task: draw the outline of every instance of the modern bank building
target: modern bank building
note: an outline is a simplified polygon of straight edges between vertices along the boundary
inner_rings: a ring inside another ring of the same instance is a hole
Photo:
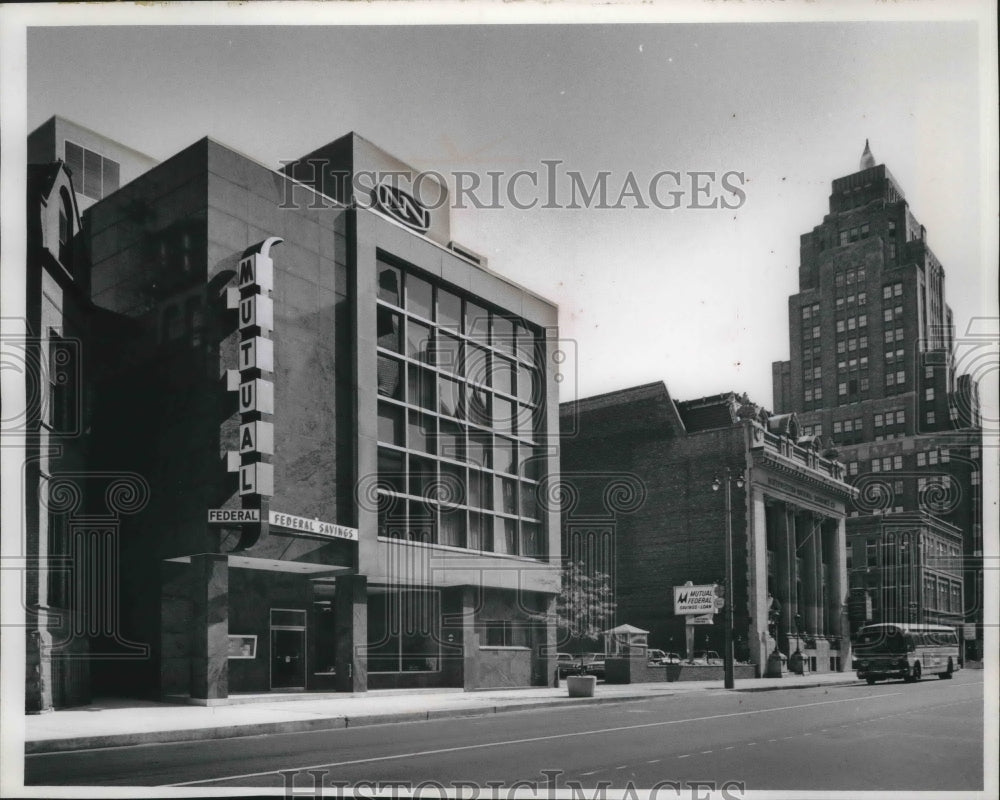
[[[447,185],[399,161],[352,132],[279,169],[268,168],[206,137],[161,163],[56,116],[29,135],[28,327],[24,347],[29,392],[24,551],[36,566],[25,577],[28,636],[27,709],[32,712],[85,702],[94,694],[129,694],[217,703],[236,693],[549,685],[554,678],[555,628],[549,619],[559,587],[559,509],[546,502],[546,486],[558,476],[557,307],[488,269],[484,259],[450,241]]]

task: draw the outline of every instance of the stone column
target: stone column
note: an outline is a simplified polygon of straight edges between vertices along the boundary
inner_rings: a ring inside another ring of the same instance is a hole
[[[801,553],[803,561],[803,573],[801,577],[803,586],[803,596],[801,600],[803,607],[799,612],[802,616],[803,625],[806,632],[814,636],[818,631],[818,604],[819,600],[816,581],[818,554],[817,546],[820,535],[820,530],[811,514],[802,514],[797,517],[797,523],[804,531],[802,538]]]
[[[208,700],[228,698],[228,562],[226,554],[200,554],[191,557],[192,580],[191,673],[190,692],[192,698]]]
[[[475,628],[476,609],[481,605],[479,587],[465,586],[462,589],[462,605],[463,633],[462,637],[463,649],[463,688],[467,691],[477,688],[479,684],[479,638]]]
[[[829,579],[829,566],[831,562],[830,549],[829,520],[825,517],[817,516],[817,586],[818,628],[818,633],[823,636],[832,635],[832,624],[830,612],[831,605],[832,589]],[[824,586],[826,590],[825,599],[823,592]]]
[[[828,520],[827,525],[829,575],[828,598],[831,629],[829,633],[840,638],[840,671],[849,671],[851,667],[851,656],[849,630],[844,603],[848,590],[848,575],[846,565],[846,519],[841,518],[834,520]]]
[[[445,656],[444,668],[446,685],[456,687],[472,688],[478,672],[478,647],[475,630],[475,610],[477,603],[477,588],[469,586],[448,587],[442,591],[442,599],[444,603],[442,622],[443,652]]]
[[[747,541],[748,549],[746,568],[748,573],[748,610],[750,617],[750,623],[748,627],[748,642],[752,662],[757,665],[757,678],[762,675],[771,649],[768,637],[768,615],[769,611],[767,577],[767,528],[768,520],[767,507],[762,490],[755,487],[751,489],[751,509]]]
[[[161,562],[160,573],[160,697],[190,695],[192,628],[194,609],[191,566],[181,563]]]
[[[442,660],[441,669],[444,686],[462,686],[463,654],[462,587],[448,587],[441,590],[441,644]]]
[[[796,524],[794,508],[784,502],[779,531],[783,568],[778,578],[779,584],[779,596],[782,604],[781,625],[783,639],[782,644],[784,652],[790,653],[795,625],[795,614],[799,613],[797,602],[795,581],[797,572],[796,555]]]
[[[367,692],[367,575],[344,575],[336,578],[334,610],[335,640],[335,683],[337,691],[352,692]]]
[[[555,683],[556,665],[556,595],[546,595],[538,594],[534,606],[539,614],[545,614],[551,622],[547,623],[536,622],[530,627],[531,665],[531,682],[533,686],[551,686]]]
[[[51,662],[52,637],[42,624],[36,628],[28,628],[25,641],[26,668],[25,689],[25,712],[31,714],[53,711],[52,671]]]

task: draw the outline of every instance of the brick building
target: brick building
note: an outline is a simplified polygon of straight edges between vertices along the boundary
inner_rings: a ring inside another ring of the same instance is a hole
[[[713,482],[730,474],[735,657],[753,661],[760,675],[775,644],[785,655],[800,649],[814,671],[850,669],[846,608],[847,584],[845,537],[846,504],[852,495],[840,464],[821,455],[815,438],[801,437],[795,414],[775,416],[733,393],[676,403],[660,382],[566,403],[561,410],[565,428],[578,431],[562,443],[563,523],[564,547],[570,558],[597,558],[600,571],[612,573],[618,620],[649,631],[649,646],[680,653],[685,644],[684,617],[674,615],[672,588],[690,581],[697,585],[724,582],[726,528],[724,493],[713,491]],[[714,624],[700,627],[694,647],[724,651],[720,616]],[[608,505],[618,506],[613,522],[607,516]]]
[[[852,631],[868,620],[904,620],[915,623],[960,626],[964,621],[962,610],[962,561],[951,554],[961,551],[962,539],[959,529],[930,515],[904,512],[887,515],[867,515],[848,520],[848,570],[852,588],[851,604],[857,607],[851,615]]]
[[[982,546],[981,434],[977,385],[957,369],[952,313],[945,301],[945,271],[929,246],[927,232],[912,213],[901,188],[884,164],[876,164],[867,143],[857,172],[833,181],[828,213],[821,224],[801,237],[798,292],[789,297],[790,360],[772,364],[775,410],[798,413],[804,432],[831,440],[859,493],[849,512],[848,531],[855,626],[866,621],[964,621],[975,625],[978,644],[969,642],[972,655],[982,653]],[[914,565],[935,578],[915,585],[900,583],[909,574],[898,567],[898,533],[908,529]]]
[[[557,308],[486,268],[484,261],[450,241],[447,203],[421,204],[413,181],[419,173],[352,133],[277,172],[206,138],[131,177],[107,165],[129,149],[88,138],[82,166],[99,165],[100,188],[90,179],[91,204],[69,233],[78,258],[72,268],[88,367],[79,374],[84,455],[74,471],[54,466],[25,490],[29,507],[63,489],[72,502],[48,505],[48,530],[29,520],[44,582],[54,581],[55,559],[61,557],[81,625],[76,639],[91,655],[77,703],[93,693],[183,697],[214,704],[237,692],[547,685],[554,673],[554,628],[543,620],[559,587],[558,512],[539,499],[542,484],[559,476],[553,437],[558,425],[557,387],[552,368]],[[51,121],[33,134],[29,151],[67,187],[77,142]],[[38,694],[35,711],[63,703],[52,692]],[[71,324],[68,309],[54,309],[49,329]],[[48,647],[36,659],[50,664],[60,655]]]

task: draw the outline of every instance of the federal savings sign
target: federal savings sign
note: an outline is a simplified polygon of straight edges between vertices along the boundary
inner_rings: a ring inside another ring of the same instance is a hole
[[[679,615],[692,615],[713,614],[715,610],[716,590],[714,585],[703,585],[697,586],[673,586],[674,596],[674,614]]]
[[[310,534],[358,541],[358,530],[328,522],[301,517],[271,510],[268,514],[268,521],[272,526]],[[260,511],[256,509],[209,509],[207,522],[217,524],[229,524],[252,523],[260,521]]]

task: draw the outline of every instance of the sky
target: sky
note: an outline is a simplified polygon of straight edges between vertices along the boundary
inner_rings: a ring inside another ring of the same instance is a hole
[[[25,134],[56,113],[162,160],[207,135],[273,168],[353,130],[415,167],[443,173],[536,170],[554,159],[589,182],[605,171],[614,195],[631,174],[641,187],[661,171],[742,173],[745,201],[738,209],[655,208],[452,209],[452,238],[489,258],[490,268],[560,305],[560,335],[573,356],[560,390],[563,400],[661,380],[680,401],[735,389],[772,408],[771,362],[788,358],[788,296],[797,290],[799,237],[824,220],[832,180],[856,171],[866,138],[900,184],[946,273],[946,293],[961,340],[971,321],[988,317],[991,341],[984,388],[994,405],[984,428],[999,431],[995,397],[997,325],[997,161],[996,8],[986,0],[678,2],[611,3],[447,3],[383,7],[376,3],[284,4],[0,5],[0,100],[3,292],[0,296],[0,328],[23,313]],[[20,709],[23,661],[10,646],[4,656],[3,698]],[[0,737],[0,754],[8,766],[24,762],[18,735]],[[4,531],[21,530],[17,500],[2,504]],[[3,610],[21,608],[18,582],[2,582]],[[16,447],[1,451],[5,476],[23,467]],[[984,485],[997,486],[996,460],[984,459]],[[19,407],[10,376],[4,374],[4,403]]]
[[[960,336],[972,318],[990,313],[988,284],[997,269],[983,258],[983,154],[992,138],[983,131],[979,33],[971,21],[887,21],[496,25],[29,27],[27,33],[27,130],[57,113],[162,160],[206,134],[273,168],[353,130],[408,163],[438,172],[544,170],[543,161],[556,160],[590,184],[605,170],[612,202],[630,174],[645,193],[652,177],[663,171],[741,173],[745,201],[737,208],[691,208],[690,183],[680,208],[612,208],[452,209],[452,238],[489,258],[490,268],[560,305],[560,333],[575,361],[562,400],[662,379],[678,401],[735,389],[771,408],[771,362],[788,358],[788,296],[797,291],[798,237],[822,222],[833,179],[856,171],[865,142],[897,179],[946,271],[946,293]]]

